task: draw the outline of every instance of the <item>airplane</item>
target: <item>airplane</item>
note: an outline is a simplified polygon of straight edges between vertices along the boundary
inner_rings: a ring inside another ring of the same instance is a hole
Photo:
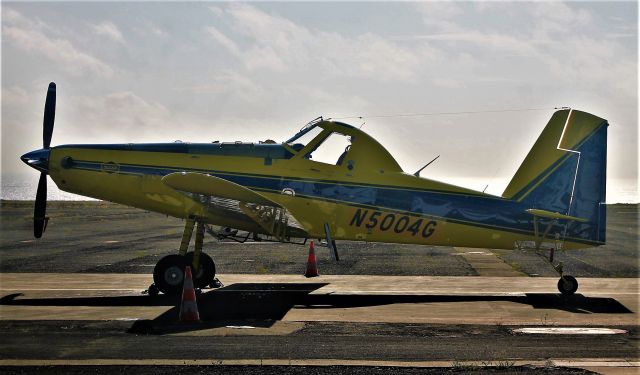
[[[317,238],[325,241],[334,260],[339,259],[335,241],[359,241],[481,248],[549,250],[548,261],[559,274],[558,289],[563,295],[573,295],[578,288],[578,280],[564,272],[562,263],[554,263],[554,251],[604,246],[606,230],[606,165],[607,121],[584,111],[562,108],[554,113],[501,196],[497,196],[420,177],[420,170],[413,174],[404,172],[392,156],[380,143],[360,129],[345,123],[318,118],[310,122],[285,142],[174,143],[75,144],[50,147],[55,117],[56,86],[52,81],[46,95],[43,125],[43,148],[24,154],[20,159],[40,172],[34,211],[34,236],[40,239],[47,226],[46,206],[47,176],[63,191],[152,211],[183,219],[185,226],[178,252],[159,259],[154,268],[150,293],[177,294],[181,292],[185,265],[193,266],[195,286],[204,287],[215,281],[215,262],[202,250],[205,231],[217,237],[242,241],[248,239],[298,243]],[[335,143],[336,138],[348,144],[338,159],[330,163],[314,160],[317,150]],[[195,230],[194,252],[187,250]]]

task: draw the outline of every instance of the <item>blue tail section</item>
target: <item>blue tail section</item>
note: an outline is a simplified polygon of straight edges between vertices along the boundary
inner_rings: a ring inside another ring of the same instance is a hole
[[[606,185],[607,135],[608,122],[594,116],[581,112],[573,119],[570,111],[564,118],[569,118],[564,125],[560,139],[556,138],[557,146],[547,150],[547,156],[551,153],[557,153],[561,156],[548,166],[511,198],[530,208],[545,210],[583,219],[585,222],[573,221],[568,223],[565,232],[566,237],[579,239],[602,244],[606,239],[606,208],[605,203]],[[590,122],[581,124],[586,117]],[[527,156],[535,160],[536,154]],[[546,128],[541,137],[545,136]]]

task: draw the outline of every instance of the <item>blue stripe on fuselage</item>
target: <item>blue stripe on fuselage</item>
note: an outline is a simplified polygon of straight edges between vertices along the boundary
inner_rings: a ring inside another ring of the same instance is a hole
[[[477,196],[451,192],[409,189],[376,185],[354,185],[332,181],[310,180],[280,176],[250,175],[209,170],[179,168],[164,166],[151,166],[127,164],[119,164],[117,172],[112,173],[161,176],[181,171],[188,171],[204,173],[228,180],[255,190],[278,193],[287,188],[294,189],[296,196],[339,202],[355,206],[372,207],[397,211],[423,216],[431,216],[454,222],[489,228],[497,228],[508,231],[526,234],[533,234],[532,216],[524,211],[528,208],[533,208],[528,200],[521,202],[490,196]],[[73,168],[95,171],[101,171],[104,163],[84,161],[74,161]],[[574,240],[589,243],[597,243],[577,235]],[[570,231],[567,237],[574,237]]]

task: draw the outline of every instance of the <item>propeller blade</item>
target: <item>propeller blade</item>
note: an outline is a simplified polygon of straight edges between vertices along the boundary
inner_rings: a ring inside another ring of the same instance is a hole
[[[41,173],[38,185],[36,198],[34,212],[34,236],[39,239],[46,228],[47,221],[46,214],[47,186],[47,177],[45,173]]]
[[[56,84],[53,82],[51,82],[48,88],[45,105],[43,123],[43,148],[49,148],[50,146],[53,130],[55,118],[56,96]]]

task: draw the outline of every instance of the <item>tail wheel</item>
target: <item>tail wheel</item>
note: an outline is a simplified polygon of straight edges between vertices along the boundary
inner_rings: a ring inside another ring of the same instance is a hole
[[[198,288],[203,288],[207,286],[213,282],[215,277],[216,271],[215,264],[211,257],[205,253],[203,251],[200,255],[199,263],[199,267],[197,270],[193,270],[194,286]],[[186,254],[185,259],[186,265],[192,265],[194,253],[190,252]]]
[[[160,260],[156,265],[153,273],[154,283],[159,290],[165,294],[172,294],[177,295],[181,292],[183,287],[185,266],[187,265],[185,257],[178,255],[169,255],[160,259]]]
[[[577,291],[578,287],[578,283],[575,277],[568,275],[564,275],[559,279],[558,284],[558,289],[563,295],[568,296],[573,295]]]

